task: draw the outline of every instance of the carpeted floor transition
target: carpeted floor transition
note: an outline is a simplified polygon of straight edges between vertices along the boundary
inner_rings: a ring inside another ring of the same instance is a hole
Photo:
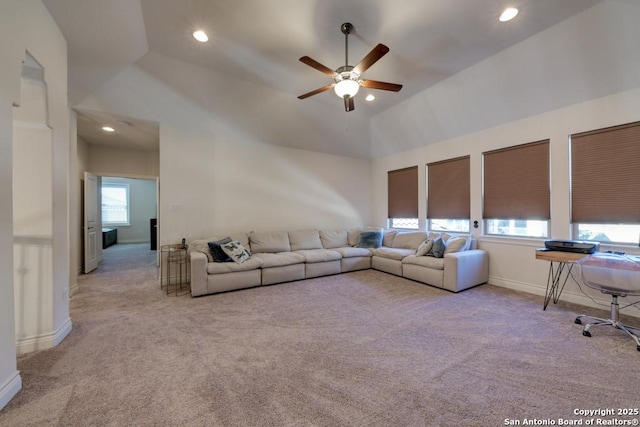
[[[154,254],[144,245],[117,245],[105,250],[105,259],[96,272],[79,277],[79,293],[71,299],[72,332],[57,348],[19,356],[18,361],[24,388],[0,413],[0,426],[86,426],[90,425],[135,426],[498,426],[528,420],[590,419],[598,417],[573,414],[576,409],[640,408],[640,355],[632,341],[613,328],[598,329],[592,338],[583,337],[573,318],[585,308],[562,303],[541,311],[542,298],[489,285],[454,294],[391,275],[370,270],[196,298],[189,295],[168,296],[159,289]],[[640,418],[624,416],[603,416],[602,420]],[[607,314],[589,309],[590,314]]]

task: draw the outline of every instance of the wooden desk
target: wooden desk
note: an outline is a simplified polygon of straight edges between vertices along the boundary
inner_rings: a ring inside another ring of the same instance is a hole
[[[536,259],[549,261],[550,264],[544,301],[543,310],[546,310],[549,302],[552,298],[554,303],[557,303],[575,262],[589,255],[588,254],[557,251],[553,251],[542,248],[536,250]],[[562,278],[564,271],[564,281]]]

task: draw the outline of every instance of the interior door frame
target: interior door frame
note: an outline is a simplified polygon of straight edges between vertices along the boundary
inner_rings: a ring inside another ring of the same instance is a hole
[[[96,269],[101,257],[102,240],[100,206],[100,193],[101,177],[86,171],[84,173],[83,200],[83,219],[82,223],[84,260],[83,271],[86,274]]]
[[[160,202],[160,181],[159,176],[153,175],[145,175],[127,174],[104,172],[94,172],[89,174],[91,174],[99,178],[101,183],[102,177],[112,177],[134,179],[139,179],[155,181],[156,183],[156,213],[157,223],[156,229],[157,245],[159,249],[160,243],[160,208],[159,210]],[[102,233],[100,232],[99,235],[100,244],[97,250],[98,254],[98,263],[102,258]],[[160,251],[157,249],[157,257],[156,261],[158,268],[160,265]],[[82,226],[83,230],[83,248],[86,242],[84,234],[84,216],[83,218]],[[98,191],[98,209],[100,205],[100,191]],[[102,229],[101,215],[98,215],[100,222],[100,230]],[[86,181],[86,174],[85,176],[85,183]],[[83,208],[84,206],[84,199],[83,201]]]

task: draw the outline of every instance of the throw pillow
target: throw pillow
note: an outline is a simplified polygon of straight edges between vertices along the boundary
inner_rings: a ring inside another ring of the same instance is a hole
[[[431,249],[431,251],[427,254],[437,258],[442,258],[444,255],[445,248],[445,243],[443,239],[439,237],[435,239],[434,238],[433,245]]]
[[[240,264],[248,260],[251,256],[249,252],[240,242],[235,240],[232,240],[229,242],[221,245],[222,250],[235,262]]]
[[[365,230],[360,233],[356,247],[361,248],[377,248],[381,247],[382,243],[383,235],[382,230]]]
[[[224,239],[217,241],[208,242],[208,245],[213,258],[213,262],[230,262],[231,258],[225,253],[221,246],[223,244],[231,242],[233,240],[229,237],[224,238]]]
[[[458,252],[467,250],[470,243],[470,240],[465,237],[460,236],[456,237],[451,237],[446,243],[446,248],[444,252],[445,254],[450,253]]]
[[[432,249],[434,241],[433,239],[429,238],[427,238],[424,242],[420,244],[420,245],[416,251],[416,256],[426,256],[428,252]]]

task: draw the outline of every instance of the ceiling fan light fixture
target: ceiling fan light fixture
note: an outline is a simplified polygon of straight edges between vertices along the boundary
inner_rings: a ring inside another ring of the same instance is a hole
[[[335,92],[338,97],[343,98],[346,96],[353,97],[358,93],[360,86],[358,82],[350,79],[345,79],[336,83],[334,87]]]
[[[113,132],[116,130],[112,127],[108,126],[103,126],[102,129],[103,131],[108,132]]]
[[[506,22],[511,20],[517,16],[519,12],[518,8],[510,7],[505,9],[502,13],[499,18],[500,22]]]

